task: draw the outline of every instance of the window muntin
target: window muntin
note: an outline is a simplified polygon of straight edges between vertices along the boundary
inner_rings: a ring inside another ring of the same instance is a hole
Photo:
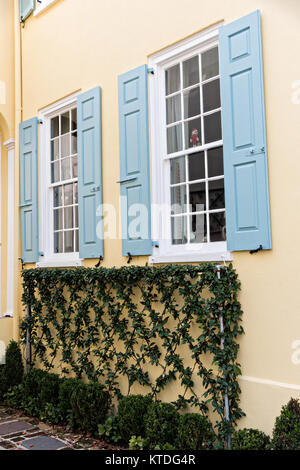
[[[77,108],[73,107],[58,114],[51,118],[50,123],[50,167],[51,183],[50,187],[52,194],[52,204],[53,232],[52,239],[53,253],[75,253],[79,252],[78,241],[78,167],[77,144]]]
[[[183,58],[180,62],[165,69],[166,151],[164,158],[170,167],[169,174],[170,197],[171,207],[171,245],[185,245],[199,243],[221,242],[226,240],[225,221],[224,179],[221,122],[220,84],[219,79],[218,47],[214,47],[187,58]]]

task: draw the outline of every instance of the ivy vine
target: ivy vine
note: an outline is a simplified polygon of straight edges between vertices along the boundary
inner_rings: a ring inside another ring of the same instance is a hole
[[[33,363],[39,362],[47,371],[58,365],[63,375],[74,373],[78,378],[98,380],[117,396],[121,395],[119,383],[120,378],[126,376],[128,384],[127,393],[131,392],[133,385],[137,383],[145,387],[145,393],[151,393],[155,399],[159,398],[160,392],[178,381],[181,392],[174,403],[179,409],[190,405],[206,415],[210,409],[215,413],[217,431],[225,437],[244,414],[239,405],[240,388],[237,379],[241,372],[237,357],[239,348],[238,339],[243,332],[241,321],[242,312],[238,297],[240,283],[232,265],[221,267],[220,278],[214,264],[206,263],[195,266],[183,265],[169,265],[155,268],[135,266],[118,268],[34,269],[23,270],[23,306],[30,306],[31,316],[24,318],[21,324],[21,343],[26,344],[26,331],[30,330],[30,338],[33,354]],[[186,365],[181,345],[188,349],[193,366]],[[224,396],[227,392],[230,412],[229,422],[225,417]],[[205,391],[201,396],[195,390],[195,385],[201,380]],[[220,327],[221,315],[224,323],[223,334]],[[205,366],[208,358],[212,359],[210,367]]]

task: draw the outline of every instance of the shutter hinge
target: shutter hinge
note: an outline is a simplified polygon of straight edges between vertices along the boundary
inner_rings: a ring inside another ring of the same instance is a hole
[[[157,241],[152,241],[152,246],[157,247],[155,248],[159,248],[159,242]]]
[[[39,256],[43,257],[44,256],[44,252],[39,251],[38,254]]]
[[[38,119],[38,124],[42,124],[45,122],[41,119]]]
[[[154,68],[147,68],[147,72],[152,74],[153,76],[154,72]]]

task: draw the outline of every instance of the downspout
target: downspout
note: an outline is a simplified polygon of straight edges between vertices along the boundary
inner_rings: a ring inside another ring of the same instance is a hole
[[[19,0],[14,0],[14,52],[14,69],[15,73],[14,88],[14,93],[15,103],[14,102],[15,141],[15,201],[19,201],[19,131],[18,133],[19,124],[22,120],[22,65],[21,28],[19,8]],[[15,255],[14,266],[14,280],[15,284],[14,289],[15,294],[14,299],[13,335],[14,340],[19,341],[19,319],[21,286],[20,271],[20,267],[18,259],[20,256],[20,238],[18,234],[20,230],[19,213],[19,209],[18,204],[15,204],[15,235],[15,247],[14,251]]]
[[[228,423],[230,419],[230,412],[228,394],[228,390],[226,386],[226,391],[224,397],[225,417],[225,419]],[[220,317],[220,331],[222,335],[221,342],[221,349],[224,350],[224,336],[223,338],[224,330],[224,321],[223,314],[221,313],[219,319]],[[221,265],[217,265],[217,275],[219,281],[221,277]],[[227,448],[230,449],[231,441],[231,437],[228,433]],[[223,307],[220,307],[221,312]]]

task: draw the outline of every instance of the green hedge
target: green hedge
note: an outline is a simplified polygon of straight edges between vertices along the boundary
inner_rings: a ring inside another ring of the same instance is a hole
[[[266,450],[271,450],[271,444],[270,437],[263,432],[256,429],[249,428],[249,429],[245,428],[235,432],[232,437],[231,450],[257,450],[261,451]]]
[[[97,435],[98,425],[105,422],[111,406],[111,394],[100,384],[95,382],[85,383],[77,379],[60,378],[57,374],[48,373],[39,369],[31,369],[27,375],[25,375],[21,384],[12,388],[5,396],[5,403],[16,408],[22,408],[31,416],[38,417],[52,424],[64,423],[71,427]]]
[[[300,450],[300,403],[298,399],[291,399],[288,404],[282,407],[280,415],[276,419],[275,425],[273,431],[273,448],[277,450]]]

